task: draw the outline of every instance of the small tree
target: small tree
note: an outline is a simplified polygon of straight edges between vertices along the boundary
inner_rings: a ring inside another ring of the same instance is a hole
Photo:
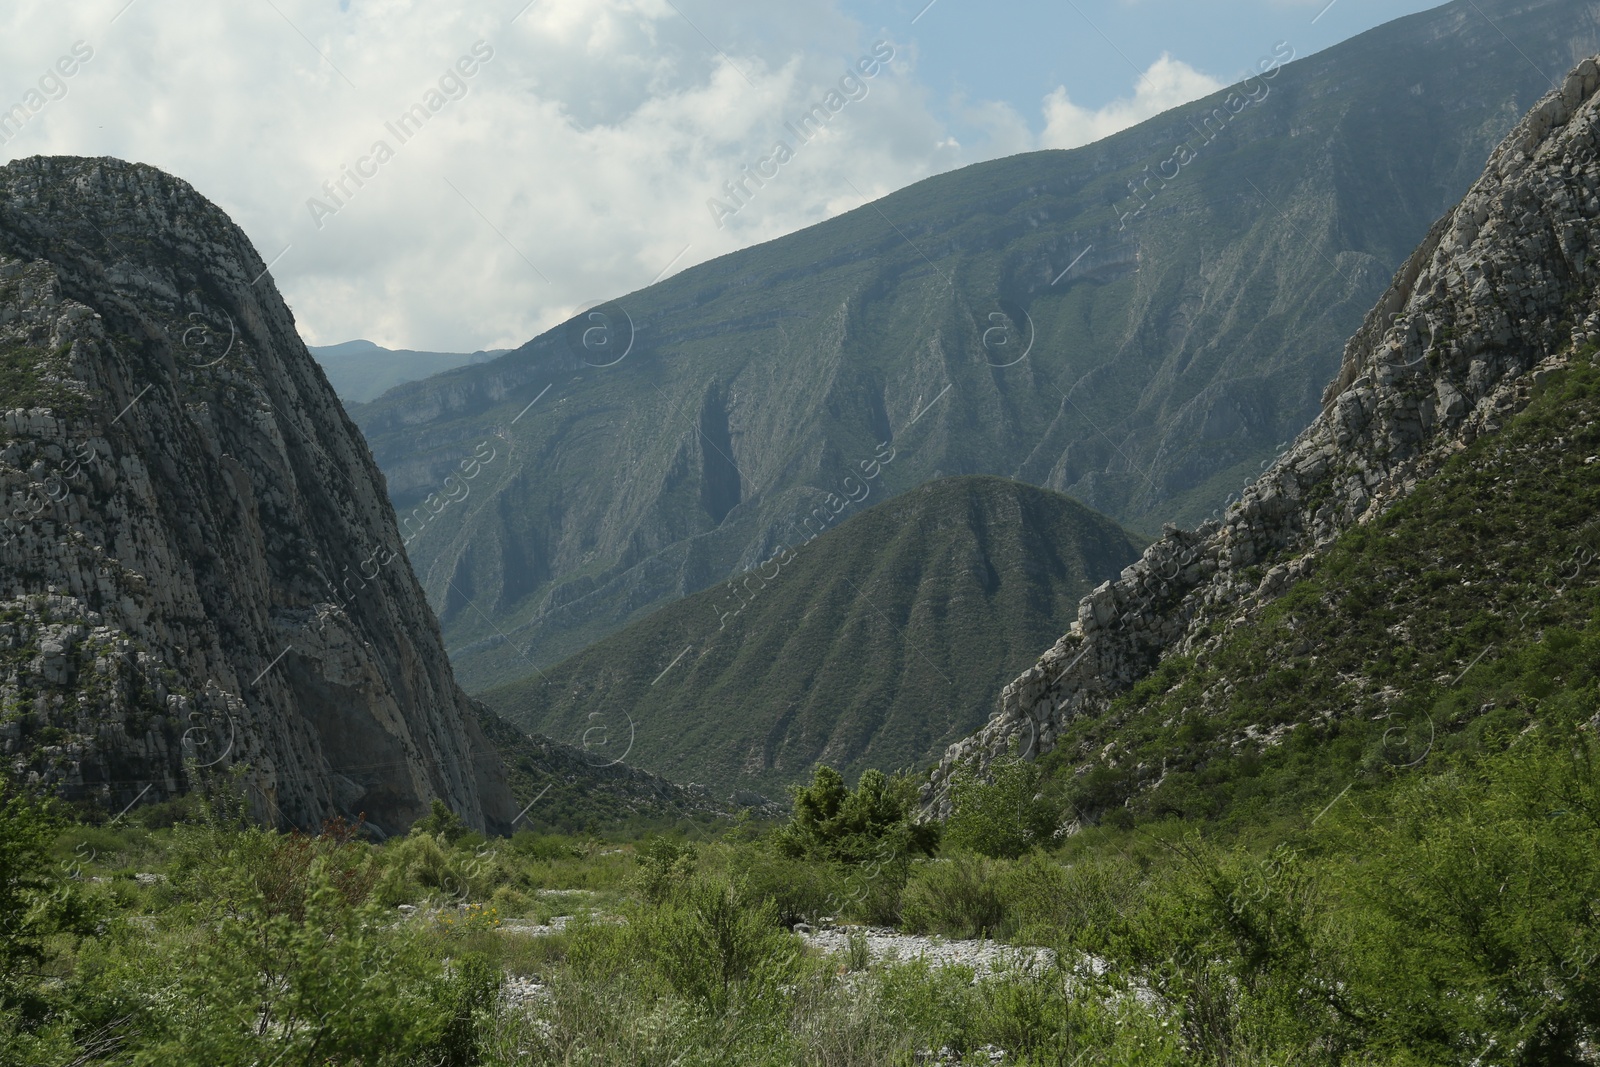
[[[452,844],[467,834],[470,830],[463,821],[442,799],[435,797],[430,804],[430,813],[414,823],[410,832],[442,836],[445,841]]]
[[[875,769],[864,772],[854,792],[848,789],[838,771],[823,765],[816,770],[811,786],[793,788],[794,814],[790,822],[778,830],[775,843],[781,852],[794,858],[812,858],[856,864],[882,857],[888,852],[898,855],[917,853],[932,855],[938,845],[938,826],[913,822],[917,796],[913,782],[902,776],[890,777]]]
[[[1013,756],[991,764],[991,779],[986,781],[968,772],[958,775],[952,786],[953,813],[945,826],[945,841],[949,845],[993,858],[1016,858],[1051,841],[1062,819],[1063,804],[1042,792],[1042,773],[1038,764]]]

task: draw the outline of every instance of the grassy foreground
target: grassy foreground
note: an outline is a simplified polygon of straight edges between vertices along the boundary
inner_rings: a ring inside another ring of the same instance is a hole
[[[614,843],[531,835],[486,842],[438,810],[405,837],[374,846],[340,824],[312,837],[244,826],[221,789],[172,826],[70,823],[15,795],[0,810],[0,1061],[9,1064],[911,1064],[942,1047],[986,1061],[988,1045],[1025,1064],[1559,1064],[1592,1062],[1600,1025],[1600,778],[1593,724],[1553,718],[1472,756],[1339,801],[1272,842],[1209,839],[1178,823],[1092,828],[1060,842],[1034,830],[1050,823],[1033,767],[965,787],[937,859],[933,833],[910,824],[907,786],[870,773],[853,792],[827,771],[797,796],[794,820],[778,828],[737,827],[715,838]],[[810,950],[789,925],[826,916],[957,936],[988,935],[1058,950],[1055,964],[975,980],[971,970],[869,960],[859,943],[832,957]],[[527,932],[558,913],[575,916],[559,933]],[[538,981],[534,997],[504,995],[514,977]]]

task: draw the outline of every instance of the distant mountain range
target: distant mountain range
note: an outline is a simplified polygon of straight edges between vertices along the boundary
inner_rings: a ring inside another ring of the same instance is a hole
[[[819,760],[853,775],[867,768],[927,766],[951,743],[982,726],[1004,681],[1030,662],[1075,618],[1079,598],[1135,560],[1145,541],[1062,494],[995,477],[943,478],[872,507],[811,540],[795,540],[751,573],[678,601],[555,666],[485,695],[484,701],[513,723],[573,745],[585,745],[679,781],[705,782],[719,798],[731,789],[782,795],[782,786],[806,776]]]
[[[387,349],[366,340],[354,340],[328,346],[307,346],[310,352],[322,366],[331,384],[342,401],[348,406],[371,401],[396,385],[429,377],[460,366],[485,362],[509,350],[482,350],[471,353],[450,353]]]
[[[1314,416],[1343,344],[1434,220],[1462,195],[1491,149],[1559,72],[1600,46],[1600,5],[1588,0],[1463,0],[1383,26],[1314,56],[1276,68],[1292,46],[1264,46],[1261,76],[1081,149],[1014,156],[933,178],[793,235],[707,263],[582,315],[500,358],[405,385],[353,411],[383,469],[401,520],[415,530],[407,549],[442,623],[460,678],[477,691],[554,663],[661,606],[757,566],[887,441],[899,451],[873,492],[898,494],[941,475],[995,473],[1065,492],[1149,535],[1164,521],[1193,522],[1218,508]],[[461,464],[495,453],[464,482]]]

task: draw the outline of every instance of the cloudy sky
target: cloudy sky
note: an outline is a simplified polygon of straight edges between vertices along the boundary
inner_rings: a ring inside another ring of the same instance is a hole
[[[364,337],[391,347],[450,350],[514,346],[586,307],[718,255],[791,232],[936,173],[1018,151],[1082,145],[1236,80],[1283,41],[1304,57],[1388,20],[1433,6],[1433,0],[940,0],[474,0],[6,0],[0,18],[0,108],[25,107],[21,129],[0,127],[0,159],[46,154],[111,155],[153,164],[186,179],[233,216],[253,239],[313,345]],[[787,128],[818,103],[830,108],[826,127],[802,140]],[[728,195],[725,184],[743,179],[749,197]],[[747,169],[772,175],[757,186]]]

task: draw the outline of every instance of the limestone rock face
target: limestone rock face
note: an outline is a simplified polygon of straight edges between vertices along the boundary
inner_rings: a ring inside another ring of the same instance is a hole
[[[1600,64],[1587,58],[1537,104],[1491,156],[1484,174],[1455,209],[1436,224],[1345,349],[1340,372],[1325,394],[1322,414],[1221,514],[1192,531],[1171,528],[1114,582],[1106,582],[1081,602],[1078,622],[1031,668],[1004,689],[996,712],[982,731],[950,747],[922,794],[931,814],[947,814],[949,778],[961,766],[981,768],[1012,748],[1033,756],[1051,750],[1061,725],[1076,716],[1097,714],[1168,654],[1188,655],[1221,640],[1210,625],[1274,599],[1315,568],[1322,550],[1345,528],[1375,519],[1479,434],[1492,433],[1527,401],[1533,386],[1578,347],[1600,343],[1600,157]]]
[[[34,157],[0,168],[0,750],[20,778],[114,810],[183,793],[201,775],[241,764],[257,816],[278,825],[312,826],[328,816],[364,814],[380,832],[401,831],[439,796],[480,830],[505,829],[514,811],[500,760],[482,736],[476,707],[455,684],[435,620],[408,565],[382,476],[304,343],[260,256],[226,215],[184,183],[152,168],[108,159]]]

